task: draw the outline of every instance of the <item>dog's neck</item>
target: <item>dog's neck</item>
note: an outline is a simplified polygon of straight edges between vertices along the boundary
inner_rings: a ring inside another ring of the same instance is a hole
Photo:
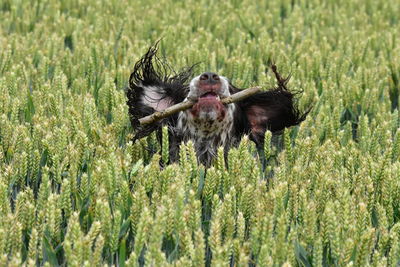
[[[181,134],[184,142],[192,140],[194,144],[197,156],[199,161],[207,166],[210,166],[212,160],[217,154],[218,147],[225,147],[229,146],[232,135],[234,123],[234,117],[235,105],[230,103],[227,107],[227,112],[222,120],[196,120],[188,110],[180,112],[178,116],[177,131]]]

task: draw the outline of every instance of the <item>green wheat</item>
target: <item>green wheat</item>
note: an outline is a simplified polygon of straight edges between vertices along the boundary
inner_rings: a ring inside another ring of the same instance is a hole
[[[400,5],[398,1],[341,0],[223,1],[115,1],[50,1],[2,0],[0,7],[0,266],[101,266],[108,265],[131,266],[249,266],[398,266],[400,262],[400,66]],[[166,57],[177,69],[199,62],[196,72],[212,70],[230,78],[239,87],[258,85],[268,88],[275,86],[268,66],[274,61],[282,73],[292,73],[290,88],[303,91],[299,103],[300,109],[313,108],[307,119],[298,127],[286,130],[281,137],[266,132],[264,150],[258,152],[248,137],[244,137],[239,145],[229,151],[226,163],[221,148],[212,167],[207,170],[197,164],[193,143],[189,142],[181,145],[179,162],[168,165],[168,128],[162,130],[162,142],[158,143],[155,133],[132,144],[133,131],[130,125],[124,90],[136,60],[161,37],[159,56]]]

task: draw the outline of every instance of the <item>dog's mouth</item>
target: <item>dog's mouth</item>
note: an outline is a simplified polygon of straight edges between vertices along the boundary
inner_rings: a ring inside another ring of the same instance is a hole
[[[221,97],[217,93],[213,92],[205,92],[207,93],[203,93],[199,98],[199,100],[202,99],[212,100],[216,99],[216,100],[220,101]]]
[[[226,97],[227,97],[222,83],[220,77],[213,73],[205,73],[200,76],[198,81],[194,82],[192,89],[193,95],[192,94],[193,99],[192,100],[196,102],[190,111],[196,121],[201,122],[207,121],[209,123],[215,121],[222,121],[225,117],[227,106],[220,101]]]
[[[221,101],[221,95],[213,91],[203,92],[198,98],[197,101],[190,111],[193,116],[201,121],[216,121],[214,120],[222,121],[225,116],[226,112],[226,107]]]

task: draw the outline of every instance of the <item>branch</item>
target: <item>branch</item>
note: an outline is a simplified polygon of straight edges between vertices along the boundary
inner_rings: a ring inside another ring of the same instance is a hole
[[[140,125],[146,125],[151,124],[179,112],[190,108],[197,102],[188,100],[169,107],[164,110],[159,112],[155,112],[148,116],[139,119]],[[222,104],[228,104],[232,103],[237,102],[250,96],[255,94],[260,91],[261,87],[252,87],[254,88],[249,88],[241,91],[233,95],[226,97],[221,100]]]
[[[272,63],[271,68],[275,76],[278,83],[278,87],[283,89],[288,90],[286,86],[286,85],[290,78],[290,74],[287,78],[283,78],[279,73],[275,64],[273,64]]]

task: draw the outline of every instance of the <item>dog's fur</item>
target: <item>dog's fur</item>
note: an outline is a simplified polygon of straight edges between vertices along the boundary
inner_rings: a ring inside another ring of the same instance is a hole
[[[236,145],[243,135],[248,134],[250,138],[259,148],[263,148],[264,136],[266,130],[279,134],[284,128],[298,124],[305,119],[307,112],[300,113],[295,102],[294,93],[287,90],[285,84],[267,91],[261,92],[235,103],[224,105],[220,103],[219,99],[235,93],[241,90],[234,86],[223,76],[214,76],[219,79],[211,83],[204,81],[204,76],[200,75],[190,80],[194,66],[185,69],[177,74],[167,63],[160,60],[157,56],[157,45],[150,48],[147,52],[136,64],[130,78],[127,93],[130,118],[132,126],[136,131],[135,140],[146,136],[155,130],[160,130],[163,125],[168,125],[169,133],[169,152],[171,161],[176,161],[179,156],[179,144],[189,140],[193,141],[199,162],[209,167],[219,146],[223,146],[226,152],[232,146]],[[138,119],[183,101],[188,98],[198,100],[197,104],[188,110],[180,112],[153,124],[144,126],[140,126]],[[211,97],[201,99],[201,92],[212,92]],[[208,78],[207,74],[217,75],[213,73],[205,73]]]

